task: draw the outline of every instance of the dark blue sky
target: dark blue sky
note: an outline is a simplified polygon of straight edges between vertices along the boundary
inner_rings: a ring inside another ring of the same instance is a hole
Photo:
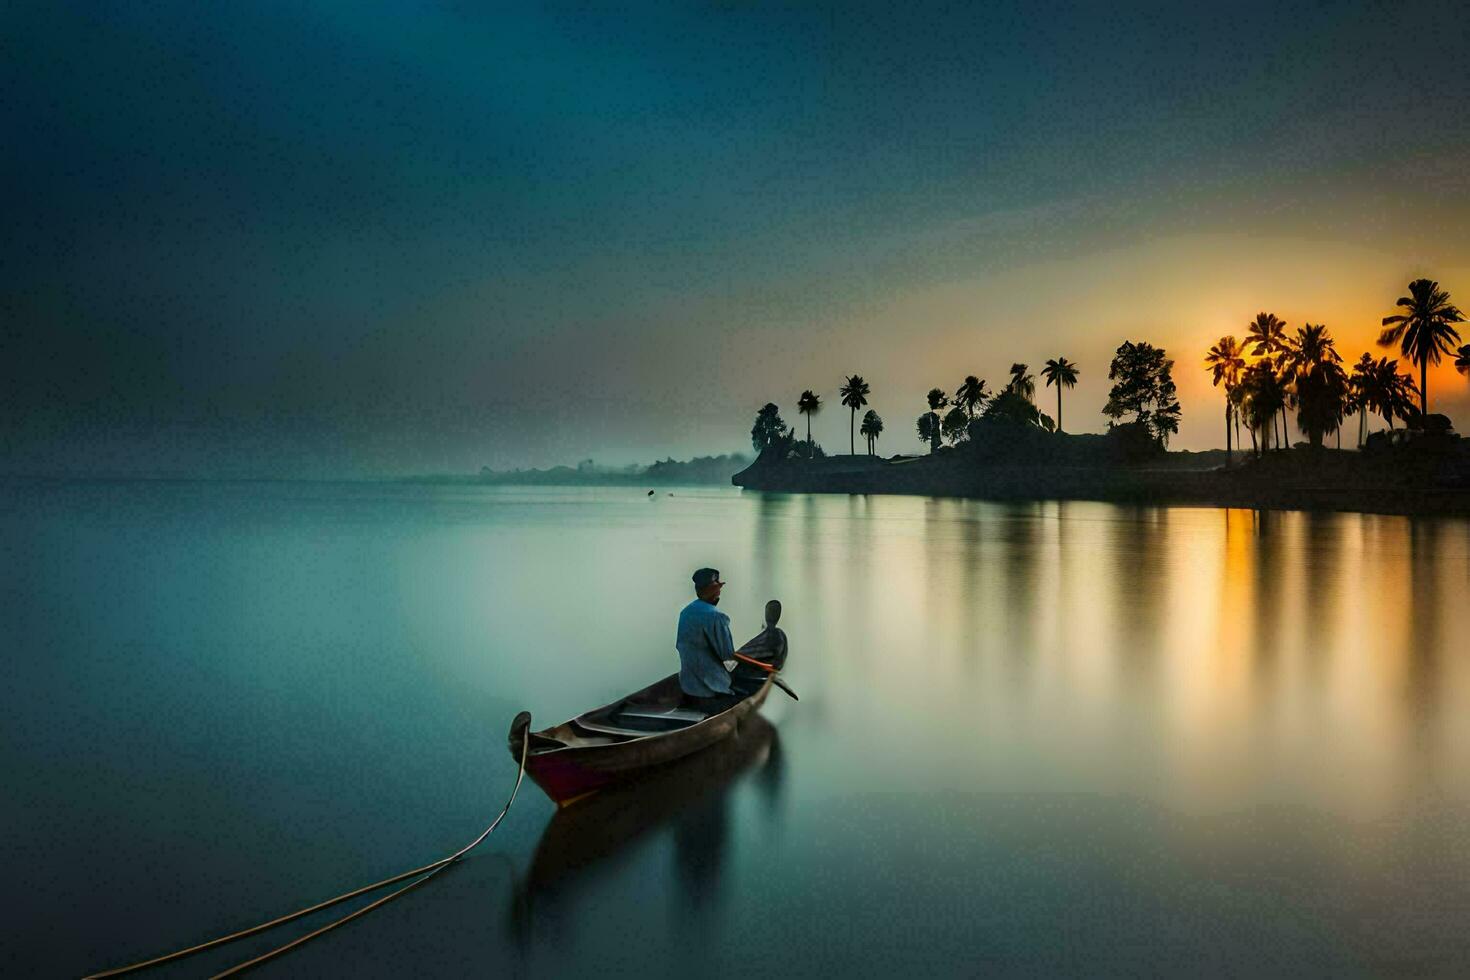
[[[1217,398],[1196,368],[1206,346],[1262,309],[1330,325],[1354,358],[1409,277],[1427,274],[1470,301],[1470,39],[1460,5],[1069,5],[687,5],[680,8],[487,10],[485,4],[138,4],[10,4],[0,13],[5,233],[0,262],[4,471],[356,475],[739,450],[756,407],[774,399],[795,422],[795,395],[812,386],[834,404],[815,427],[830,449],[847,442],[834,391],[845,372],[863,372],[889,426],[884,451],[920,449],[910,434],[925,389],[1063,354],[1083,364],[1068,429],[1100,429],[1107,356],[1122,339],[1154,339],[1178,357],[1186,411],[1183,445],[1216,444]],[[1452,373],[1430,383],[1464,429],[1470,408]]]

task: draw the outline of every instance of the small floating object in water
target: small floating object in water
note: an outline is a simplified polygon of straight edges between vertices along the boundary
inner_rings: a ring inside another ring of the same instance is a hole
[[[655,492],[654,490],[650,490],[647,492],[647,496],[651,497],[655,496]]]

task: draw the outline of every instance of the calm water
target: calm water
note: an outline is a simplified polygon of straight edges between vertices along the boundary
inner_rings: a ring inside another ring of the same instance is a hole
[[[505,824],[473,857],[417,891],[261,970],[260,975],[682,975],[1192,973],[1461,974],[1470,951],[1470,522],[1050,502],[1023,506],[920,498],[757,495],[724,490],[476,489],[348,485],[0,484],[4,926],[0,973],[76,975],[193,943],[441,856],[473,838],[500,807],[514,774],[505,728],[521,707],[549,725],[671,671],[673,623],[695,566],[719,566],[738,642],[755,633],[763,600],[782,598],[798,704],[773,693],[760,724],[643,789],[573,807],[560,815],[529,781]],[[292,936],[201,955],[175,976],[220,970]]]

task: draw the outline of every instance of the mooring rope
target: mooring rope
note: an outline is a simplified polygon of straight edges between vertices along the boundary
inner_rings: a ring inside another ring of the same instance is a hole
[[[527,754],[530,741],[529,732],[523,732],[517,776],[512,791],[503,808],[486,829],[473,841],[451,855],[419,868],[404,872],[255,926],[193,946],[130,965],[89,975],[82,980],[97,980],[118,976],[179,959],[256,934],[397,882],[420,875],[418,879],[355,911],[275,949],[229,968],[211,979],[231,976],[280,955],[362,915],[421,885],[456,861],[486,839],[506,815],[515,799],[523,779]]]

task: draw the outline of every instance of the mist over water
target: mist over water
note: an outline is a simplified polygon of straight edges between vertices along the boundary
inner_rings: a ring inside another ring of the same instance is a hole
[[[262,969],[259,975],[620,975],[888,973],[1454,973],[1470,956],[1470,657],[1470,521],[1062,503],[1014,505],[920,498],[757,494],[721,489],[399,487],[391,484],[7,483],[0,487],[0,609],[5,627],[3,740],[5,903],[13,919],[0,959],[7,975],[78,975],[195,943],[448,854],[474,837],[500,807],[515,775],[504,731],[522,707],[545,727],[675,670],[672,630],[696,566],[718,566],[738,642],[755,633],[766,598],[783,600],[797,704],[776,693],[738,737],[643,785],[557,812],[529,781],[504,824],[472,857],[414,893]],[[211,973],[285,941],[309,925],[196,958],[167,976]]]

